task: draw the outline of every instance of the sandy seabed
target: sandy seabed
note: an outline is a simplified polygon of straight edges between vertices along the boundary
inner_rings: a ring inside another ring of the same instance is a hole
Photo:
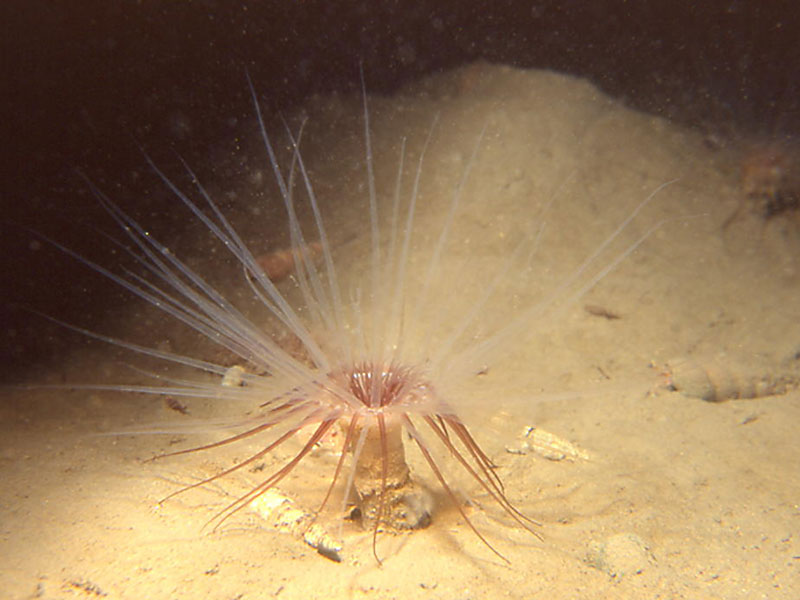
[[[541,523],[542,542],[514,526],[478,493],[468,514],[509,563],[495,556],[469,529],[441,492],[430,528],[409,534],[379,536],[382,567],[374,563],[370,534],[345,526],[341,563],[329,561],[299,539],[242,510],[213,533],[203,524],[259,477],[258,471],[240,473],[157,506],[160,499],[184,484],[219,471],[245,456],[243,448],[146,463],[145,459],[171,448],[176,436],[94,434],[181,417],[150,396],[80,390],[3,390],[0,444],[0,596],[7,598],[477,598],[797,598],[800,593],[800,474],[800,393],[710,403],[667,389],[663,365],[673,357],[690,357],[718,377],[797,377],[800,345],[800,228],[795,214],[779,215],[767,221],[746,206],[726,225],[743,201],[735,156],[707,145],[701,135],[620,105],[586,82],[557,74],[476,64],[417,83],[391,98],[370,98],[378,189],[392,189],[400,138],[408,136],[410,157],[416,154],[438,116],[425,161],[410,270],[422,270],[481,129],[485,128],[443,262],[442,292],[431,296],[431,312],[455,319],[467,312],[522,238],[541,230],[529,268],[510,270],[485,312],[486,328],[499,327],[573,272],[657,186],[677,178],[649,203],[580,280],[586,282],[653,226],[658,226],[634,252],[584,294],[579,286],[557,293],[561,308],[540,319],[533,317],[483,374],[464,382],[468,394],[486,401],[466,403],[464,418],[496,464],[510,500]],[[364,165],[360,99],[334,97],[311,100],[303,146],[321,200],[334,218],[328,226],[343,281],[363,271],[364,204],[351,198],[366,191],[350,179]],[[69,357],[42,382],[138,382],[120,362],[136,360],[98,344]],[[180,328],[151,309],[135,305],[119,319],[157,346],[187,352]],[[526,424],[544,429],[582,448],[590,458],[549,460],[535,453],[510,453]],[[312,456],[283,490],[302,506],[313,507],[330,473],[330,458]],[[250,186],[264,185],[259,177],[244,177],[228,216],[247,238],[256,209],[246,205]],[[197,251],[203,273],[225,267]]]

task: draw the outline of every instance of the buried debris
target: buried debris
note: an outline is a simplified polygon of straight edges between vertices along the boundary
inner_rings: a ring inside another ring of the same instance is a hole
[[[683,357],[667,361],[664,371],[667,377],[667,385],[670,389],[679,391],[688,397],[701,399],[710,402],[721,402],[734,399],[751,399],[784,394],[800,384],[800,377],[789,373],[755,372],[750,368],[744,367],[728,361],[695,359],[691,357]]]

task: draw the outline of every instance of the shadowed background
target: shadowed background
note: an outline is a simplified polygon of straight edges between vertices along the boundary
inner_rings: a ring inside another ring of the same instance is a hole
[[[793,1],[599,2],[328,2],[107,1],[53,2],[14,0],[0,5],[2,73],[0,190],[3,266],[0,278],[0,360],[3,369],[17,374],[22,367],[56,357],[68,349],[57,328],[16,308],[17,303],[88,327],[126,299],[126,295],[19,226],[30,227],[93,258],[97,239],[93,228],[111,229],[75,171],[81,170],[111,193],[137,182],[146,168],[137,145],[167,157],[173,147],[194,166],[207,169],[220,145],[235,143],[238,127],[253,114],[244,73],[249,70],[269,111],[289,113],[311,95],[351,90],[359,85],[358,64],[362,61],[370,93],[389,93],[411,79],[480,59],[527,68],[545,68],[582,76],[631,105],[703,130],[712,144],[734,144],[744,136],[792,137],[800,128],[797,97],[800,75],[800,10]],[[163,206],[165,194],[138,194],[126,201],[133,214],[158,214],[170,232],[180,228]]]

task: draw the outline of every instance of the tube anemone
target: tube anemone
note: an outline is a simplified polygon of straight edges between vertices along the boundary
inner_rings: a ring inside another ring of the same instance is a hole
[[[255,255],[187,164],[183,164],[194,186],[187,192],[148,158],[149,164],[167,188],[234,258],[242,275],[242,285],[277,325],[278,334],[262,325],[125,212],[89,180],[87,185],[129,238],[125,248],[139,267],[121,274],[61,248],[121,286],[237,356],[238,369],[192,356],[154,349],[82,330],[86,334],[148,356],[217,376],[216,382],[162,378],[154,385],[95,385],[88,388],[227,401],[252,408],[251,414],[233,416],[224,423],[236,431],[221,440],[156,456],[161,459],[258,440],[259,449],[227,469],[171,493],[165,500],[234,473],[301,442],[277,468],[211,518],[216,526],[276,486],[307,460],[318,445],[337,432],[343,441],[317,514],[327,506],[338,489],[342,501],[372,532],[373,553],[379,562],[376,541],[379,530],[412,530],[428,526],[435,518],[434,496],[405,459],[410,446],[415,448],[436,483],[474,533],[494,554],[504,558],[470,519],[450,469],[460,470],[513,521],[537,537],[536,522],[518,510],[507,496],[496,466],[472,433],[450,384],[476,372],[476,366],[552,306],[572,303],[604,277],[651,233],[654,226],[598,268],[598,258],[656,193],[649,195],[550,295],[522,310],[502,328],[484,335],[476,335],[477,321],[506,274],[536,245],[538,232],[532,231],[481,289],[468,311],[450,325],[427,336],[431,304],[436,316],[447,312],[447,298],[431,299],[463,191],[484,137],[481,133],[456,185],[440,231],[424,267],[412,281],[409,266],[425,153],[435,130],[433,125],[408,179],[405,175],[406,147],[402,141],[394,193],[388,211],[382,211],[376,188],[368,107],[365,93],[363,108],[367,198],[363,229],[369,241],[368,266],[353,285],[346,284],[323,218],[323,212],[300,149],[301,128],[297,133],[285,127],[291,155],[288,167],[281,168],[251,82],[250,87],[264,151],[285,209],[292,252],[283,255],[292,264],[291,295]],[[300,206],[311,215],[311,224],[301,225]]]

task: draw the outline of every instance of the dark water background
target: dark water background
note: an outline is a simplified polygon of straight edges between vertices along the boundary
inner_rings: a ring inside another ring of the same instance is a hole
[[[795,1],[618,2],[510,1],[486,2],[441,1],[391,2],[270,1],[266,2],[85,0],[81,1],[8,0],[0,5],[0,140],[0,184],[2,273],[0,277],[0,368],[18,375],[21,367],[57,356],[68,348],[54,328],[18,309],[16,303],[92,327],[91,314],[108,314],[127,297],[103,279],[44,244],[19,225],[40,231],[93,258],[98,241],[93,229],[113,230],[75,172],[80,168],[138,215],[157,214],[170,228],[180,228],[180,222],[171,222],[167,194],[149,192],[139,144],[168,162],[173,147],[200,171],[213,169],[211,149],[234,143],[241,124],[253,115],[244,74],[248,69],[269,111],[288,113],[311,95],[352,90],[358,86],[358,64],[362,61],[370,93],[388,94],[411,79],[480,59],[526,68],[546,68],[588,78],[599,87],[631,105],[703,130],[712,144],[733,144],[745,136],[793,137],[800,129],[800,9]]]

